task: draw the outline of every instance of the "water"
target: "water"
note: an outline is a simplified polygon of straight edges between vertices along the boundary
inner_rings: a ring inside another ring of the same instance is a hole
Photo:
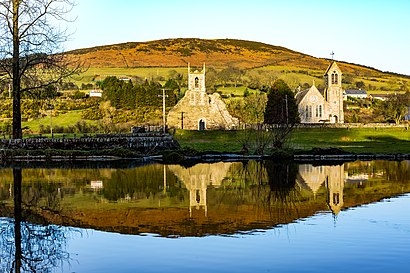
[[[1,272],[11,272],[17,268],[24,272],[265,272],[408,272],[410,236],[410,162],[379,161],[346,163],[341,165],[314,166],[310,164],[301,165],[251,161],[247,163],[227,163],[199,164],[194,166],[156,165],[122,168],[74,168],[70,169],[46,168],[0,169],[0,262]],[[21,195],[15,188],[21,183]]]

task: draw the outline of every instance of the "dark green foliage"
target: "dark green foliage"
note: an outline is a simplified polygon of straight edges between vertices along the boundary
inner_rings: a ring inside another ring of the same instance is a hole
[[[366,87],[365,83],[362,81],[359,81],[355,82],[355,85],[357,89],[365,89]]]
[[[175,105],[177,101],[177,97],[179,93],[180,89],[178,82],[173,79],[167,81],[163,88],[159,83],[146,81],[141,84],[134,84],[129,80],[127,81],[121,80],[116,77],[108,77],[102,82],[101,86],[104,91],[103,94],[103,99],[110,101],[112,106],[118,109],[134,110],[143,107],[152,107],[156,109],[161,109],[162,105],[162,89],[165,88],[167,97],[166,100],[166,106],[171,107]]]
[[[267,96],[268,100],[264,116],[264,123],[269,124],[291,124],[298,123],[300,120],[296,101],[294,93],[290,90],[289,86],[282,80],[276,80],[272,87],[267,90]]]
[[[84,92],[78,91],[76,91],[72,96],[71,94],[70,98],[75,99],[82,99],[86,97],[84,96],[86,96]]]

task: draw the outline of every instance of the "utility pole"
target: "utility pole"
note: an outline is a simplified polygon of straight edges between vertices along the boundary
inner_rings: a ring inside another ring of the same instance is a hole
[[[165,135],[166,131],[166,118],[165,113],[166,115],[166,109],[165,111],[166,104],[165,100],[167,96],[166,94],[165,96],[165,90],[163,87],[162,91],[162,95],[157,95],[160,97],[162,96],[163,102],[163,132]]]

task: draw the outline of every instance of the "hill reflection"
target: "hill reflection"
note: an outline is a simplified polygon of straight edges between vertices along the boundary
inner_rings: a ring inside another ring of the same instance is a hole
[[[110,168],[88,169],[22,169],[21,197],[23,221],[34,223],[48,223],[132,234],[154,233],[163,236],[202,236],[212,234],[232,234],[268,228],[285,224],[326,211],[337,215],[347,208],[377,201],[394,196],[410,192],[410,161],[379,161],[346,163],[339,165],[316,166],[309,164],[280,164],[269,161],[260,162],[250,161],[206,164],[199,164],[189,167],[156,164],[122,169]],[[12,169],[0,169],[0,205],[2,217],[14,217],[15,195]]]

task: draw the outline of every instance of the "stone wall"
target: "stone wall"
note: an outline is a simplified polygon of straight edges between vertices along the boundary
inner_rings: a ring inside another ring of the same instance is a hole
[[[68,138],[39,138],[17,139],[4,139],[0,140],[0,149],[25,149],[29,150],[50,149],[75,150],[101,150],[121,148],[144,152],[179,148],[179,144],[173,138],[171,134],[151,133],[143,133],[141,134],[123,134],[101,135],[94,137]]]

